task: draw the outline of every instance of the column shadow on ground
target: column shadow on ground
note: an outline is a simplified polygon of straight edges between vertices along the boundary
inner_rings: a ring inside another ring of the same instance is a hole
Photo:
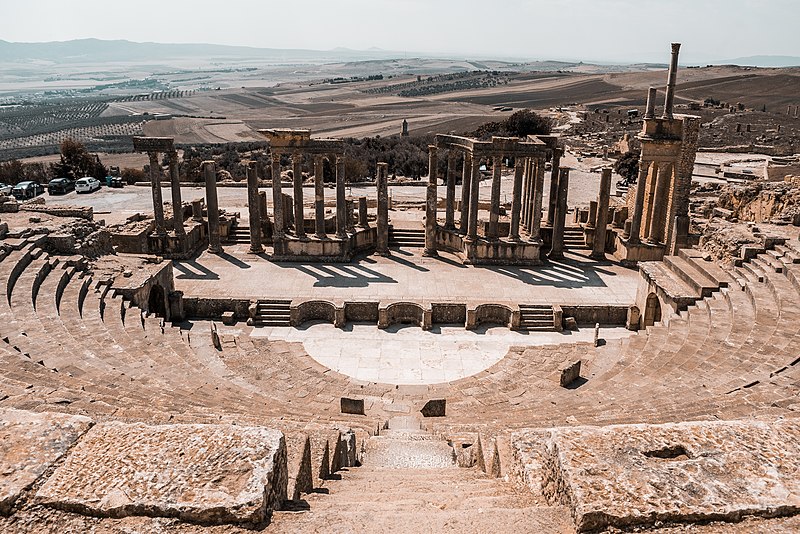
[[[188,260],[190,261],[173,262],[173,268],[181,273],[174,277],[178,279],[201,280],[218,280],[220,279],[219,275],[195,260]]]
[[[311,266],[300,264],[278,264],[281,268],[294,269],[317,279],[313,287],[355,288],[368,287],[373,284],[399,283],[395,279],[362,265],[354,264],[315,264]]]

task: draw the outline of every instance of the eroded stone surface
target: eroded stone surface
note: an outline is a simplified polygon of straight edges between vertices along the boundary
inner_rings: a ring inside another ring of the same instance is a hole
[[[527,481],[537,480],[537,475],[526,470],[541,468],[542,491],[551,502],[569,505],[578,530],[582,531],[611,526],[623,526],[668,521],[738,520],[747,515],[773,516],[797,513],[800,507],[800,422],[731,421],[684,423],[657,425],[617,425],[606,427],[582,427],[554,429],[544,434],[539,431],[514,435],[515,453],[523,466],[523,475]]]
[[[196,425],[184,424],[153,426],[141,424],[110,423],[98,425],[87,433],[37,494],[37,502],[60,509],[105,517],[121,517],[135,515],[170,517],[210,524],[227,522],[260,524],[268,520],[275,506],[286,497],[287,477],[285,441],[281,432],[265,428],[224,425]]]
[[[85,417],[51,413],[37,413],[8,409],[0,409],[0,514],[8,514],[21,493],[32,486],[41,475],[56,462],[91,425],[91,420]]]

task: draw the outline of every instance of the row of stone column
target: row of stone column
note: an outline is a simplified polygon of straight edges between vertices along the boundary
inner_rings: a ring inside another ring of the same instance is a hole
[[[345,162],[343,156],[335,156],[336,187],[336,239],[343,239],[347,237],[347,211],[345,183]],[[301,166],[302,160],[302,154],[296,152],[291,155],[292,159],[295,230],[295,237],[306,240],[307,236],[304,228],[303,189]],[[323,175],[324,167],[324,156],[318,155],[314,159],[315,225],[315,237],[324,240],[327,236],[325,228],[324,187]],[[272,156],[272,182],[274,221],[273,239],[285,239],[285,235],[280,174],[280,153],[274,152]]]
[[[643,236],[646,243],[652,245],[661,244],[665,238],[668,225],[670,190],[674,172],[674,163],[667,161],[649,161],[641,160],[637,182],[633,213],[630,222],[630,227],[626,228],[623,237],[627,239],[629,244],[635,245],[641,243]]]
[[[520,241],[520,227],[524,228],[534,241],[539,239],[542,219],[545,170],[545,158],[516,158],[515,162],[509,240]],[[447,162],[445,209],[445,229],[458,232],[469,240],[477,240],[480,175],[480,158],[475,158],[471,152],[465,152],[461,169],[462,181],[460,219],[457,229],[454,217],[458,154],[451,149]],[[424,254],[435,255],[435,235],[437,223],[437,187],[438,147],[431,145],[429,149],[429,178],[426,197],[426,242]],[[503,155],[498,155],[491,158],[493,165],[489,222],[486,234],[487,239],[499,239],[499,222]],[[548,223],[552,224],[554,215],[559,171],[560,150],[554,151]]]
[[[155,234],[159,236],[166,236],[166,229],[161,188],[161,165],[159,161],[159,153],[150,151],[148,155],[149,159],[149,171],[154,210]],[[172,151],[169,155],[169,169],[173,215],[173,226],[176,237],[185,235],[179,177],[178,158],[177,151]]]

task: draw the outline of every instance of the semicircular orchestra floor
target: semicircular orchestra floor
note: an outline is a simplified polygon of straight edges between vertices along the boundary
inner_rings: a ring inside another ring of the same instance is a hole
[[[272,341],[279,340],[302,343],[305,350],[315,361],[335,371],[359,380],[402,385],[421,385],[447,382],[474,375],[491,367],[503,359],[512,346],[534,346],[593,341],[594,330],[590,328],[567,333],[549,332],[522,333],[510,331],[505,327],[482,328],[474,331],[465,330],[462,326],[444,326],[425,331],[413,326],[395,326],[382,330],[373,325],[349,325],[341,330],[327,323],[319,323],[300,329],[286,327],[254,328],[250,334],[251,338],[265,337]],[[624,328],[601,328],[602,339],[617,339],[633,334]]]

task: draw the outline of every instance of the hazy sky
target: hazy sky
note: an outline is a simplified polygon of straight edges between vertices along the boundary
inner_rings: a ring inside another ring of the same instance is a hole
[[[698,62],[754,55],[800,55],[800,0],[291,0],[117,0],[0,0],[3,21],[0,38],[9,41],[53,41],[80,38],[125,39],[138,41],[211,43],[276,48],[330,49],[338,46],[359,49],[374,47],[411,53],[423,52],[539,59],[577,58],[590,60],[667,62],[670,41],[683,42],[682,62]]]

